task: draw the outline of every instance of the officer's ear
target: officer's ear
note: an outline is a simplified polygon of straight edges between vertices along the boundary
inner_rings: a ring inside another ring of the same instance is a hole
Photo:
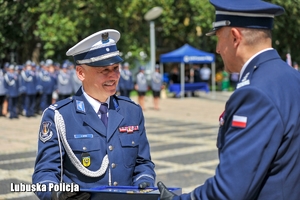
[[[76,68],[76,73],[79,80],[82,81],[85,79],[85,70],[83,66],[81,65],[77,65]]]
[[[236,28],[232,27],[234,28],[231,28],[230,32],[233,42],[232,40],[234,47],[238,47],[241,42],[242,36],[240,29]]]

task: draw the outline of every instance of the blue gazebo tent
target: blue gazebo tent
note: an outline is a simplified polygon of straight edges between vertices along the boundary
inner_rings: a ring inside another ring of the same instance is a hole
[[[181,89],[182,93],[181,94],[181,98],[184,94],[184,64],[190,64],[188,63],[195,64],[211,64],[212,72],[212,78],[213,98],[215,95],[215,65],[215,55],[212,53],[208,53],[197,49],[193,47],[188,44],[186,44],[181,47],[177,49],[167,53],[160,55],[161,70],[162,68],[162,64],[165,63],[180,63],[181,77]]]

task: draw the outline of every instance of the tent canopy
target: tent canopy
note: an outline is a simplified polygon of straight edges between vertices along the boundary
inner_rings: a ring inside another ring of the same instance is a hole
[[[184,64],[188,63],[189,64],[204,64],[209,63],[211,64],[212,72],[212,83],[213,99],[215,96],[215,55],[212,53],[208,53],[197,49],[193,47],[188,44],[186,44],[181,47],[168,53],[163,54],[160,56],[161,70],[163,71],[162,63],[180,63],[181,73],[181,97],[185,96],[184,95],[184,84],[185,86],[184,79]]]
[[[215,61],[215,56],[214,54],[205,52],[197,49],[193,47],[188,44],[186,44],[181,47],[168,53],[162,54],[160,57],[160,62],[165,63],[173,62],[174,63],[200,63],[198,64],[207,63],[211,63]]]

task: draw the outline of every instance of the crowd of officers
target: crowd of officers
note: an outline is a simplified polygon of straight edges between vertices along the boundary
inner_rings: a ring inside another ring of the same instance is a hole
[[[23,65],[18,65],[7,63],[0,69],[0,115],[5,117],[7,112],[9,114],[8,118],[12,119],[17,118],[21,115],[28,117],[33,117],[41,113],[50,105],[59,100],[72,96],[78,89],[81,85],[81,83],[77,77],[74,64],[67,60],[62,63],[54,63],[50,58],[45,61],[41,61],[39,65],[29,60]]]
[[[6,116],[12,119],[18,118],[21,115],[28,117],[33,117],[41,114],[50,105],[58,101],[69,97],[75,94],[81,85],[81,81],[77,78],[75,66],[72,62],[65,60],[62,64],[53,62],[50,58],[44,61],[41,61],[39,65],[29,60],[23,65],[18,65],[6,63],[0,69],[0,116]],[[138,93],[138,100],[143,109],[145,110],[144,101],[144,97],[148,89],[148,85],[144,72],[144,68],[140,66],[136,79],[138,79],[134,82],[132,74],[129,69],[129,64],[126,62],[120,66],[120,79],[117,90],[118,94],[120,95],[129,97],[132,90],[136,90]],[[162,77],[158,69],[160,69],[156,66],[155,71],[151,77],[151,89],[153,93],[154,101],[154,109],[158,110],[158,100],[162,86]]]

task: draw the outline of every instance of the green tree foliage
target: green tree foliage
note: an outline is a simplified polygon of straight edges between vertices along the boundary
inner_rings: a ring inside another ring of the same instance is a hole
[[[279,17],[275,17],[274,23],[273,40],[274,44],[273,45],[279,52],[282,58],[285,59],[287,53],[291,53],[293,61],[300,63],[300,11],[300,0],[270,0],[269,2],[281,5],[285,8],[285,13]]]
[[[143,62],[149,61],[150,57],[150,32],[149,23],[144,18],[145,13],[155,6],[159,6],[163,8],[163,14],[154,20],[156,29],[157,61],[160,54],[173,50],[187,43],[204,51],[211,52],[215,52],[216,41],[216,37],[206,37],[205,33],[211,29],[215,11],[213,7],[208,0],[203,1],[197,0],[114,0],[110,1],[88,0],[0,0],[0,58],[2,62],[14,60],[19,63],[24,63],[27,59],[31,59],[37,62],[49,58],[59,61],[70,59],[65,56],[65,52],[76,43],[82,39],[93,33],[103,29],[110,28],[119,30],[121,34],[121,38],[118,45],[123,57],[128,61],[139,60]],[[300,32],[300,5],[299,0],[266,0],[270,2],[282,5],[287,12],[283,15],[275,18],[275,24],[273,34],[274,47],[278,50],[284,60],[286,53],[291,53],[293,61],[300,62],[300,57],[297,57],[300,50],[299,42]],[[140,52],[145,52],[148,56],[145,61]],[[217,56],[217,59],[221,66],[220,56]]]

